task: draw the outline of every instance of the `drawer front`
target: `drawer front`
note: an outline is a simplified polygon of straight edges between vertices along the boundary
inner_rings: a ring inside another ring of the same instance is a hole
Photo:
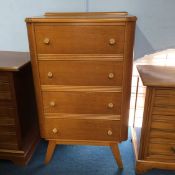
[[[17,140],[17,136],[15,135],[10,135],[12,134],[8,135],[0,135],[0,149],[19,149],[18,146]]]
[[[40,77],[41,79],[41,84],[60,85],[73,85],[94,86],[120,86],[122,85],[123,63],[121,62],[107,62],[99,61],[101,62],[93,61],[40,61],[39,64]]]
[[[60,25],[62,26],[51,24],[46,24],[44,25],[36,25],[35,28],[37,51],[40,54],[58,54],[56,53],[65,54],[103,54],[107,53],[114,54],[120,54],[124,52],[125,27],[126,26],[86,26],[78,25],[66,26]]]
[[[0,92],[0,100],[12,100],[12,97],[10,92]]]
[[[12,98],[10,90],[10,75],[8,73],[4,72],[0,72],[0,100],[11,100]]]
[[[44,110],[45,113],[68,113],[87,114],[120,114],[121,112],[121,93],[109,92],[75,92],[70,91],[72,92],[43,92],[43,96]]]
[[[10,79],[9,78],[9,74],[5,72],[0,72],[0,84],[3,83],[9,83]]]
[[[152,121],[151,126],[152,129],[155,129],[162,130],[175,132],[175,122],[163,121],[165,122],[159,121]]]
[[[151,143],[149,146],[149,154],[150,158],[152,156],[157,156],[155,155],[160,156],[162,156],[162,159],[165,155],[166,159],[168,158],[174,160],[175,163],[175,145],[166,143],[167,144],[161,144]]]
[[[5,119],[9,119],[7,118],[14,119],[15,119],[16,113],[16,109],[14,108],[0,106],[0,119],[4,118]]]
[[[168,143],[175,144],[175,132],[165,131],[160,130],[152,129],[150,133],[150,142],[153,143],[159,143],[166,144]]]
[[[0,83],[0,92],[8,91],[9,92],[10,91],[10,87],[9,83],[1,82]]]
[[[112,141],[117,141],[119,140],[120,126],[120,121],[112,120],[114,121],[110,120],[92,119],[93,120],[87,119],[69,119],[71,118],[58,119],[48,118],[50,119],[45,119],[45,137],[49,139],[61,139],[90,140]]]

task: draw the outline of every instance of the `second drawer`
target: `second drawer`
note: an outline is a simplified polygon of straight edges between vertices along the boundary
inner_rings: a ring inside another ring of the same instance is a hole
[[[121,61],[68,61],[40,61],[39,64],[39,68],[41,80],[41,84],[47,85],[48,84],[53,85],[57,84],[58,85],[68,85],[99,86],[119,86],[122,84],[123,70],[123,62]]]
[[[122,94],[119,92],[81,92],[71,91],[69,92],[43,92],[43,96],[44,110],[45,113],[67,113],[86,114],[120,114],[121,112],[121,100]]]

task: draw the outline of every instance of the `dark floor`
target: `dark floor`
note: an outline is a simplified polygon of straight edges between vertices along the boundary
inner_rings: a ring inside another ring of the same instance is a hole
[[[36,150],[32,159],[27,166],[23,167],[18,166],[14,165],[10,162],[1,160],[0,163],[0,175],[135,175],[134,164],[134,156],[130,137],[129,140],[120,144],[120,150],[124,165],[124,170],[120,172],[116,164],[110,149],[109,147],[85,146],[68,146],[60,145],[59,147],[58,145],[52,160],[47,166],[43,162],[46,150],[47,144],[45,141],[41,141]],[[143,175],[175,175],[175,171],[151,170]]]

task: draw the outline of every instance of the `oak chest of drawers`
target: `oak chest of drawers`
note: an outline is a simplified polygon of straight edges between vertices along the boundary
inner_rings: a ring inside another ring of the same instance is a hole
[[[34,93],[34,87],[33,83],[31,66],[29,53],[19,52],[14,52],[0,51],[0,159],[5,159],[10,160],[17,164],[26,164],[30,159],[34,151],[35,146],[39,140],[39,134],[37,118],[37,113],[35,100]]]
[[[175,82],[174,78],[175,72],[175,67],[166,67],[145,65],[141,66],[142,65],[137,66],[140,76],[138,80],[136,104],[134,126],[132,130],[132,137],[136,158],[136,172],[140,173],[153,168],[159,168],[166,169],[175,170]]]
[[[117,162],[121,168],[122,164],[120,158],[117,143],[127,139],[128,125],[128,117],[131,82],[132,64],[133,48],[135,25],[136,17],[130,16],[126,13],[114,13],[46,13],[44,17],[26,19],[28,30],[29,39],[36,93],[38,106],[41,136],[50,142],[49,143],[45,161],[48,162],[52,155],[56,144],[81,144],[104,145],[110,145],[112,149]]]

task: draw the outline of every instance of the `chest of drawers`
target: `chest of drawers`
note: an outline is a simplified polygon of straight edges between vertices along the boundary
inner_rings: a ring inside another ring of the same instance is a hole
[[[141,65],[137,67],[140,75],[137,90],[137,95],[134,126],[132,130],[132,138],[135,151],[136,159],[136,169],[138,173],[140,173],[153,168],[159,168],[166,169],[175,170],[175,81],[174,79],[175,71],[174,67],[165,67],[145,65],[141,66]]]
[[[30,159],[34,151],[35,146],[39,140],[39,132],[37,123],[37,113],[34,94],[34,88],[29,53],[17,52],[13,52],[1,51],[0,54],[0,159],[5,159],[10,160],[17,164],[26,164]]]
[[[130,16],[126,13],[110,13],[46,13],[44,17],[26,19],[27,24],[32,62],[38,106],[41,136],[50,142],[49,143],[45,161],[49,162],[53,153],[56,144],[72,144],[105,145],[110,145],[120,168],[122,165],[117,144],[118,143],[127,139],[129,106],[132,66],[133,47],[136,17]]]

